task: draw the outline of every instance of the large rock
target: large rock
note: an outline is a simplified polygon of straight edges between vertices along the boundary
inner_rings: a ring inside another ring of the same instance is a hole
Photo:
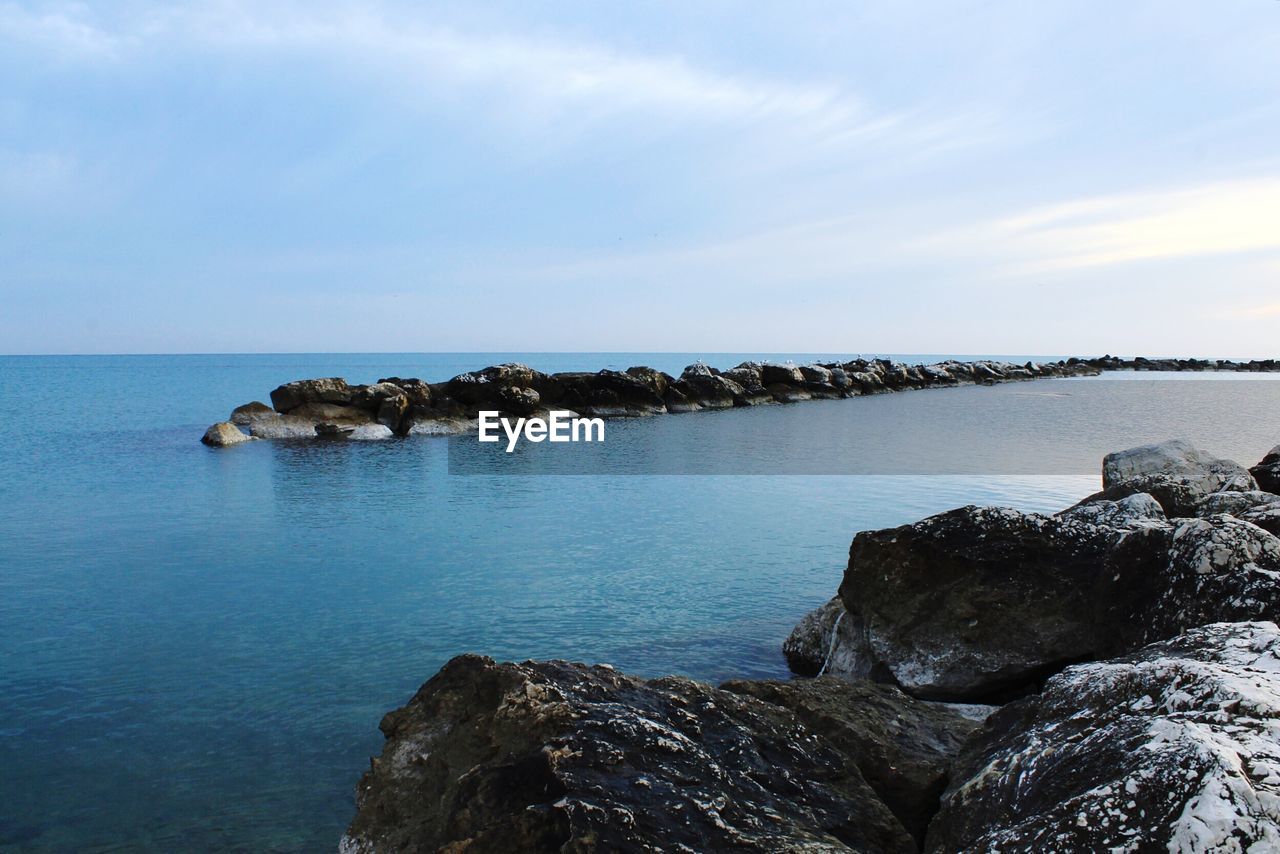
[[[1122,532],[1073,520],[1007,509],[969,506],[898,528],[859,533],[853,541],[839,596],[862,637],[850,654],[861,660],[854,670],[892,679],[916,696],[958,700],[993,697],[1027,688],[1066,664],[1094,654],[1098,644],[1092,597],[1107,552]]]
[[[1187,629],[1212,622],[1280,619],[1280,538],[1250,523],[1225,514],[1202,519],[1182,519],[1172,525],[1147,529],[1125,537],[1110,554],[1097,599],[1100,610],[1099,625],[1109,627],[1106,649],[1119,652],[1173,636]]]
[[[227,447],[250,441],[252,437],[245,434],[234,424],[230,422],[219,422],[209,427],[201,439],[204,444],[213,447]]]
[[[720,686],[727,691],[753,696],[793,711],[802,723],[854,761],[862,775],[918,842],[923,843],[928,823],[937,810],[939,799],[948,781],[950,764],[965,741],[995,708],[984,706],[962,706],[917,700],[894,687],[861,680],[852,681],[824,678],[815,680],[771,681],[734,680]]]
[[[806,728],[793,712],[763,701],[680,678],[644,681],[604,668],[557,662],[501,664],[479,656],[462,656],[449,662],[405,707],[387,715],[380,726],[388,741],[357,789],[357,813],[340,848],[344,853],[395,851],[638,851],[777,850],[894,852],[915,850],[911,837],[863,779],[855,760]]]
[[[1138,493],[1149,493],[1157,499],[1169,516],[1192,516],[1199,502],[1212,493],[1227,491],[1250,491],[1258,488],[1251,474],[1236,462],[1220,459],[1202,451],[1181,439],[1111,453],[1104,458],[1103,473],[1103,491],[1081,503],[1100,498],[1115,499]]]
[[[287,413],[306,403],[324,403],[347,404],[351,403],[353,391],[344,379],[334,377],[296,381],[279,386],[270,393],[272,404],[278,413]]]
[[[455,377],[448,382],[447,389],[450,396],[463,403],[474,406],[489,405],[495,402],[500,389],[506,387],[537,388],[547,377],[523,364],[515,363],[505,363],[477,371],[465,373]]]
[[[1280,493],[1280,444],[1269,452],[1260,463],[1250,469],[1250,473],[1255,479],[1260,489],[1275,493]]]
[[[702,364],[687,366],[678,381],[672,387],[679,391],[689,400],[697,403],[701,409],[719,409],[732,407],[745,396],[745,390],[737,383]]]
[[[1072,851],[1262,852],[1280,850],[1280,633],[1274,623],[1210,624],[1123,658],[1073,667],[1052,678],[1039,696],[1015,703],[996,713],[962,755],[940,811],[929,832],[929,850],[1023,852]]]
[[[836,596],[825,604],[807,614],[799,621],[783,644],[783,652],[792,671],[803,676],[829,675],[856,678],[871,678],[874,663],[867,646],[865,629],[858,616],[849,614],[840,598]]]

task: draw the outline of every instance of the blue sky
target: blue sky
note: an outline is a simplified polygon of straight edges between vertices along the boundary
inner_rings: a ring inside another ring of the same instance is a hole
[[[662,3],[32,3],[0,4],[0,353],[517,350],[612,350],[1280,355],[1280,3],[1263,0],[1124,2]]]

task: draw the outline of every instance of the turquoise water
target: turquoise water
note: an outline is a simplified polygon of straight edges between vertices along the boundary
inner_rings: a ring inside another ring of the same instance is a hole
[[[434,380],[514,357],[547,371],[650,364],[676,373],[695,357],[678,354],[0,357],[0,652],[0,850],[324,850],[333,848],[352,812],[355,781],[382,743],[376,723],[452,655],[471,650],[500,658],[561,657],[605,662],[643,674],[681,673],[705,679],[786,675],[779,646],[795,620],[835,591],[853,532],[908,521],[970,501],[1055,511],[1097,487],[1097,476],[915,477],[749,476],[501,477],[448,475],[449,440],[426,437],[376,443],[256,443],[218,452],[197,443],[205,426],[282,382],[306,376],[344,375],[354,383],[393,374]],[[871,399],[812,404],[812,419],[796,419],[800,407],[775,407],[780,443],[814,430],[822,434]],[[761,353],[703,357],[722,367]],[[711,413],[670,418],[692,425]]]

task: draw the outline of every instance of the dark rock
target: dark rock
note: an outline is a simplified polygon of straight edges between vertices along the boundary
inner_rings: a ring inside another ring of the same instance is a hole
[[[658,399],[662,398],[673,379],[669,374],[646,366],[634,366],[627,369],[626,373],[643,383],[653,394]]]
[[[1048,681],[1041,695],[1007,706],[989,718],[981,733],[963,750],[939,814],[929,830],[928,846],[931,851],[1043,852],[1048,851],[1273,851],[1280,845],[1280,633],[1274,623],[1210,624],[1120,659],[1071,667]]]
[[[1006,509],[969,506],[899,528],[860,533],[854,538],[839,597],[861,631],[862,643],[847,654],[862,660],[854,669],[891,678],[913,695],[956,700],[994,697],[1031,686],[1067,663],[1092,656],[1098,644],[1090,599],[1106,554],[1120,532],[1075,521]]]
[[[284,417],[291,420],[306,420],[314,423],[323,422],[343,423],[352,425],[359,424],[373,423],[374,419],[373,415],[365,409],[354,406],[329,403],[309,402],[294,408]]]
[[[761,368],[761,380],[764,385],[781,384],[799,386],[804,385],[805,380],[800,368],[793,365],[763,364]]]
[[[608,370],[593,373],[560,373],[552,377],[562,388],[561,404],[584,415],[599,417],[636,417],[660,414],[666,411],[663,395],[656,390],[660,384],[665,389],[665,382],[653,377]]]
[[[242,432],[237,426],[230,422],[218,422],[208,428],[201,440],[205,444],[212,447],[226,447],[239,444],[244,442],[251,441],[251,437]]]
[[[498,393],[497,402],[502,411],[518,416],[527,416],[537,411],[541,403],[541,398],[538,392],[530,388],[505,387]]]
[[[352,387],[352,406],[367,410],[372,413],[378,413],[384,401],[398,397],[407,397],[404,391],[399,385],[388,382],[381,382],[370,385]]]
[[[771,681],[730,681],[720,686],[725,690],[754,697],[793,711],[806,728],[824,738],[842,754],[851,758],[863,776],[917,842],[923,844],[928,823],[938,809],[940,797],[948,781],[949,766],[964,742],[995,708],[984,706],[959,706],[918,700],[889,685],[824,678],[815,680]]]
[[[1260,489],[1275,493],[1280,493],[1280,446],[1276,446],[1255,466],[1249,469],[1250,474],[1254,477]]]
[[[322,438],[331,439],[344,439],[349,437],[356,429],[355,425],[344,423],[321,422],[316,424],[314,428],[316,435]]]
[[[498,391],[504,387],[514,387],[537,388],[546,376],[522,364],[514,363],[505,363],[478,371],[465,373],[455,377],[447,383],[448,394],[463,403],[469,405],[490,404],[496,401]]]
[[[248,425],[259,419],[275,417],[276,413],[272,408],[258,401],[254,401],[235,408],[232,412],[229,419],[233,424],[242,425]]]
[[[350,404],[352,397],[352,390],[344,379],[335,377],[296,381],[279,386],[269,394],[276,412],[287,413],[306,403],[323,403]]]
[[[694,365],[686,368],[679,379],[673,386],[688,398],[697,403],[700,408],[709,409],[728,408],[734,406],[736,401],[744,395],[744,390],[741,386],[729,379],[716,373],[704,365]]]
[[[1106,646],[1112,652],[1128,651],[1146,643],[1166,639],[1194,626],[1215,622],[1280,619],[1280,538],[1252,524],[1224,514],[1202,519],[1178,519],[1175,524],[1138,531],[1124,538],[1109,555],[1097,602],[1102,611],[1098,623],[1109,628]]]
[[[1274,503],[1256,506],[1247,510],[1240,512],[1239,518],[1257,526],[1275,535],[1280,536],[1280,501]]]
[[[402,708],[387,715],[380,726],[388,741],[357,789],[357,814],[340,846],[344,854],[381,851],[633,851],[782,850],[894,852],[915,850],[911,837],[863,779],[854,760],[805,728],[792,712],[769,703],[676,677],[645,681],[604,668],[557,662],[498,663],[476,655],[454,658]]]
[[[377,411],[377,422],[385,426],[394,433],[404,435],[408,430],[410,425],[406,418],[410,405],[408,397],[404,393],[382,398]]]

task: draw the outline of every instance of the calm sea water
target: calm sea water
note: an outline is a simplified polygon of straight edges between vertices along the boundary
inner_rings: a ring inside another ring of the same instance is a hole
[[[365,356],[0,357],[0,782],[0,850],[185,850],[306,851],[332,849],[352,814],[355,782],[382,741],[375,725],[452,655],[471,650],[507,659],[558,657],[607,662],[644,675],[680,673],[711,680],[735,676],[784,677],[780,643],[796,620],[836,590],[851,536],[857,530],[898,524],[972,501],[1055,511],[1097,488],[1098,476],[464,476],[448,474],[450,440],[425,437],[377,443],[256,443],[218,452],[197,444],[204,427],[285,380],[337,374],[362,383],[392,374],[436,379],[513,358],[549,371],[649,364],[676,373],[695,358],[686,354],[421,354]],[[1221,436],[1211,449],[1253,462],[1280,439],[1268,423],[1231,417],[1223,399],[1210,394],[1146,427],[1154,436]],[[841,435],[870,399],[753,410],[755,429],[772,429],[782,445]],[[630,423],[623,434],[645,442],[645,430],[694,430],[709,413]],[[1139,420],[1143,401],[1167,401],[1177,385],[1143,378],[1143,393],[1124,398]],[[763,354],[703,356],[722,367]],[[948,391],[928,395],[944,415]],[[928,421],[933,404],[913,411]]]

